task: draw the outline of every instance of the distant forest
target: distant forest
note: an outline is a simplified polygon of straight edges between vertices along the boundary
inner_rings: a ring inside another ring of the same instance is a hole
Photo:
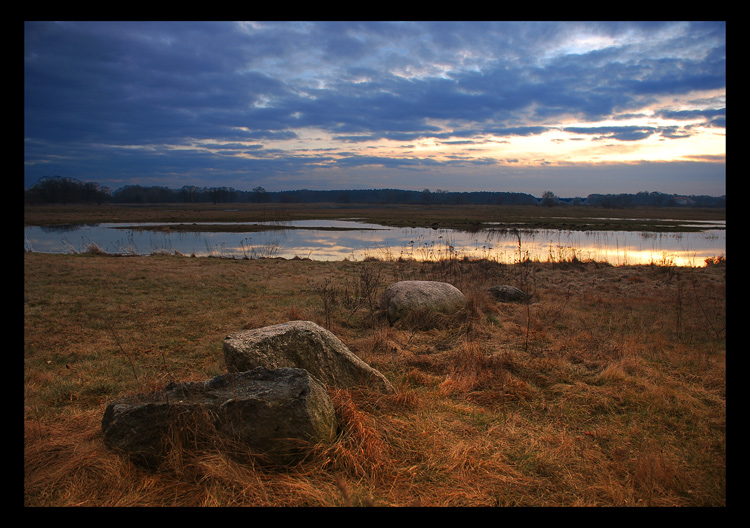
[[[250,191],[237,190],[230,187],[207,187],[185,186],[179,189],[170,189],[166,187],[133,185],[120,188],[113,192],[108,188],[93,182],[82,182],[73,178],[55,176],[43,178],[32,187],[24,190],[24,203],[28,205],[43,204],[102,203],[132,204],[147,203],[349,203],[372,204],[458,204],[563,206],[568,205],[583,205],[616,208],[639,207],[726,207],[726,196],[715,197],[700,195],[678,195],[644,191],[634,194],[591,194],[586,197],[561,198],[549,190],[539,197],[525,193],[486,191],[461,192],[425,189],[421,191],[392,189],[267,191],[259,186]]]

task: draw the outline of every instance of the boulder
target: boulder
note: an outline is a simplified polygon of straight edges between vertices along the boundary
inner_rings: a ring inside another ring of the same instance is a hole
[[[332,441],[338,427],[334,407],[323,385],[304,370],[288,368],[272,370],[261,367],[250,371],[221,375],[203,382],[170,383],[164,390],[121,398],[108,404],[102,420],[102,429],[105,443],[111,448],[128,455],[134,463],[153,469],[163,462],[174,447],[176,435],[192,434],[194,438],[210,438],[215,440],[217,435],[249,447],[255,453],[274,463],[285,464],[293,463],[304,457],[312,443]]]
[[[525,292],[512,286],[506,285],[496,285],[488,288],[488,291],[497,302],[525,302],[531,299],[531,296]]]
[[[225,362],[229,372],[240,372],[262,366],[269,368],[292,367],[304,369],[326,385],[341,388],[348,388],[356,386],[367,386],[386,393],[395,392],[391,384],[383,374],[370,366],[354,354],[331,332],[310,321],[290,321],[290,322],[243,331],[229,335],[225,338],[223,346]]]
[[[381,307],[386,311],[389,322],[392,324],[415,310],[428,310],[449,315],[454,313],[465,307],[466,299],[463,293],[451,284],[433,281],[402,281],[390,285],[385,291],[381,299]]]

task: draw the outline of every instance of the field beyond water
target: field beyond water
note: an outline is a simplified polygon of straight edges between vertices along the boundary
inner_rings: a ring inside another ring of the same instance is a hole
[[[37,506],[726,506],[726,259],[718,259],[699,269],[668,266],[614,266],[593,262],[572,262],[502,264],[486,260],[322,262],[304,260],[195,258],[167,255],[120,257],[92,253],[71,255],[24,253],[24,505]],[[274,468],[257,464],[252,454],[217,444],[185,445],[156,472],[142,470],[103,446],[100,423],[107,402],[125,395],[160,389],[172,381],[200,381],[225,372],[221,343],[228,333],[298,319],[311,320],[331,330],[356,354],[385,375],[397,390],[389,397],[363,390],[329,390],[342,428],[333,444],[314,446],[310,457],[296,467]],[[390,327],[377,307],[377,299],[389,283],[410,279],[446,281],[462,290],[469,301],[465,310],[450,317],[415,318]],[[498,303],[487,294],[487,286],[506,283],[534,294],[531,303]]]
[[[360,219],[367,222],[396,227],[429,227],[447,229],[477,230],[484,226],[501,224],[509,228],[583,230],[671,231],[697,230],[696,226],[675,226],[674,220],[720,221],[726,219],[726,209],[677,207],[619,209],[579,206],[551,207],[531,206],[463,205],[375,205],[316,203],[202,204],[126,204],[82,205],[44,205],[24,206],[24,226],[136,222],[172,222],[185,223],[184,229],[191,230],[198,224],[201,230],[233,230],[233,226],[207,226],[214,222],[250,223],[257,222],[280,222],[311,219]]]

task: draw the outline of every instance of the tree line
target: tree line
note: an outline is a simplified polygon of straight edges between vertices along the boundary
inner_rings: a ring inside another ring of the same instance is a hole
[[[395,189],[267,191],[259,186],[247,192],[229,187],[210,187],[184,186],[178,189],[156,186],[129,185],[113,191],[94,182],[82,182],[73,178],[56,176],[42,178],[39,182],[24,191],[25,204],[110,203],[131,204],[140,203],[307,203],[414,204],[532,205],[551,206],[582,205],[591,205],[611,208],[692,206],[697,207],[726,207],[726,197],[672,195],[656,192],[640,192],[636,194],[591,194],[586,197],[560,198],[549,190],[539,198],[527,193],[492,191],[476,191],[468,192],[425,189],[421,191]]]
[[[643,206],[656,207],[715,207],[726,208],[726,195],[715,197],[703,195],[678,195],[655,192],[640,192],[635,194],[590,194],[586,199],[586,204],[590,205],[613,208],[645,207]]]
[[[53,177],[45,177],[29,189],[24,189],[25,204],[47,203],[51,204],[64,203],[96,203],[100,204],[111,200],[112,195],[109,189],[94,182],[82,182],[73,178]]]

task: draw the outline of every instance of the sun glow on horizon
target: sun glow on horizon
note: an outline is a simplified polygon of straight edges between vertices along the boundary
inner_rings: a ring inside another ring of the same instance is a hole
[[[697,111],[707,101],[720,102],[725,99],[725,90],[704,92],[699,100],[676,97],[655,102],[648,106],[624,115],[614,115],[609,119],[585,121],[570,115],[557,121],[537,124],[531,118],[535,108],[527,108],[526,123],[506,133],[482,132],[484,124],[467,122],[463,127],[436,119],[428,120],[423,124],[438,131],[434,134],[415,134],[413,139],[388,138],[388,133],[376,138],[357,134],[340,134],[327,129],[313,126],[284,129],[281,136],[235,141],[193,140],[170,148],[202,151],[211,155],[260,160],[278,159],[290,156],[307,160],[318,169],[353,166],[409,166],[429,164],[449,166],[474,164],[522,167],[559,166],[651,162],[692,161],[726,162],[726,133],[724,128],[711,128],[700,113],[690,120],[680,116],[668,117],[671,112]],[[245,127],[236,127],[237,132],[250,132]]]

